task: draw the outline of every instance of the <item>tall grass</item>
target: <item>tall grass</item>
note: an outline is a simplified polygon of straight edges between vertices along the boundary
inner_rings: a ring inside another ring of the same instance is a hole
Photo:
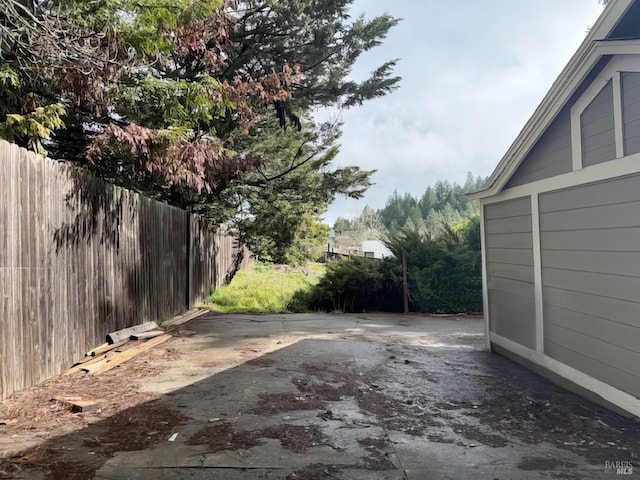
[[[315,263],[310,264],[302,268],[294,268],[282,265],[271,265],[256,262],[246,270],[237,273],[230,284],[213,291],[211,295],[211,305],[214,310],[224,313],[246,313],[251,312],[276,313],[288,311],[295,294],[304,291],[310,291],[312,287],[318,283],[325,271],[324,265]],[[294,311],[305,311],[305,306],[297,304]]]

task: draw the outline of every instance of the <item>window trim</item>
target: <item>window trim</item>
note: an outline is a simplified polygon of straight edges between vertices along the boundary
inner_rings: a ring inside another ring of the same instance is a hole
[[[624,145],[623,102],[622,98],[621,73],[640,73],[640,55],[615,55],[600,74],[591,84],[572,106],[570,115],[571,123],[572,167],[573,172],[584,168],[582,154],[581,115],[610,81],[612,82],[613,96],[614,129],[616,153],[615,160],[625,157]]]

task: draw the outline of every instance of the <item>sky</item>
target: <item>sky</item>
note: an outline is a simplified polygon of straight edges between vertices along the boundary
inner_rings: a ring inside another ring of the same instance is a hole
[[[339,113],[343,124],[340,153],[334,161],[335,166],[357,165],[366,170],[377,169],[372,179],[375,183],[361,200],[338,198],[330,207],[323,219],[331,226],[337,217],[355,218],[367,204],[376,209],[382,208],[394,190],[420,197],[428,186],[441,179],[464,184],[468,172],[485,177],[491,173],[604,9],[598,0],[354,0],[352,16],[363,14],[369,18],[385,13],[404,19],[389,34],[382,45],[364,54],[353,67],[352,78],[362,80],[386,60],[399,58],[395,73],[402,77],[400,88],[391,94]],[[319,116],[331,114],[320,111]]]

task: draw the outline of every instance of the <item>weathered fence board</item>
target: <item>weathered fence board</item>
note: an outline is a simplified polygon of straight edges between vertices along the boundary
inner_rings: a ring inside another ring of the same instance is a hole
[[[231,235],[209,231],[201,218],[181,210],[105,183],[70,165],[43,158],[9,143],[0,140],[0,399],[63,371],[91,348],[102,343],[107,333],[179,313],[207,299],[210,287],[221,285],[233,269],[241,266],[246,256],[245,249],[238,246]]]

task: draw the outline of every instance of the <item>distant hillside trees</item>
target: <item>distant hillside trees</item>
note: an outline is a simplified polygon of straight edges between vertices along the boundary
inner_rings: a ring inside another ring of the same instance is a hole
[[[444,180],[427,187],[424,193],[419,198],[409,193],[400,194],[396,190],[387,200],[384,208],[376,210],[366,205],[359,217],[353,219],[337,218],[333,228],[336,234],[336,245],[355,244],[367,239],[382,238],[389,235],[394,236],[403,231],[414,232],[425,237],[436,238],[442,235],[448,228],[459,229],[467,220],[479,215],[479,207],[476,202],[468,202],[466,194],[480,188],[484,182],[484,178],[468,173],[466,182],[462,185]]]

